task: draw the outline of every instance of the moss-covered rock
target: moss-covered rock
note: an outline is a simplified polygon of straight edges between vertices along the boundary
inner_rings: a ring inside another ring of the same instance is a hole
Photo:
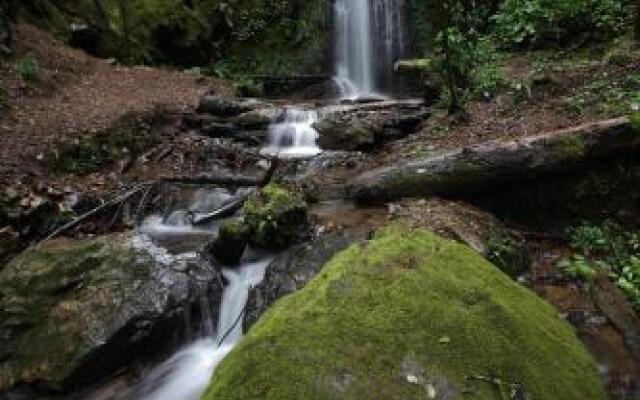
[[[218,260],[227,264],[237,264],[241,258],[248,244],[249,236],[249,229],[241,219],[230,219],[225,221],[220,225],[217,237],[209,247],[210,253]]]
[[[516,278],[529,268],[530,260],[526,248],[524,238],[509,229],[499,220],[495,216],[464,202],[433,198],[426,200],[404,200],[390,206],[390,219],[400,221],[412,227],[419,228],[425,228],[441,236],[455,240],[468,246],[484,256],[509,275]]]
[[[194,290],[189,289],[194,282],[184,271],[190,269],[164,257],[156,259],[147,249],[147,244],[137,245],[136,240],[123,236],[111,236],[103,238],[82,240],[58,239],[28,250],[10,262],[0,273],[0,393],[18,384],[33,384],[44,390],[64,390],[104,377],[127,364],[145,352],[152,351],[157,354],[164,342],[175,338],[176,326],[182,326],[185,308],[196,302]]]
[[[257,247],[272,249],[282,249],[294,243],[303,237],[309,229],[308,207],[301,194],[294,190],[276,184],[272,184],[263,188],[248,199],[244,206],[245,221],[250,231],[250,242]]]
[[[552,307],[509,278],[470,249],[421,230],[411,230],[397,224],[382,230],[367,246],[353,246],[336,256],[307,287],[275,304],[252,329],[216,370],[204,400],[259,399],[386,399],[465,399],[498,400],[514,389],[517,398],[548,400],[605,399],[594,363],[568,324],[561,320]]]

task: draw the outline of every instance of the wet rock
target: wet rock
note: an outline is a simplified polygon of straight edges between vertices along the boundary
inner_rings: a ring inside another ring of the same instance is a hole
[[[242,99],[224,98],[213,95],[206,95],[201,98],[197,111],[199,112],[219,117],[231,117],[240,115],[240,114],[248,112],[256,108],[259,103],[257,101],[248,99]]]
[[[209,292],[212,303],[219,303],[221,290],[215,271],[209,271],[193,261],[172,256],[141,237],[115,236],[81,240],[59,239],[30,249],[10,262],[0,275],[0,393],[16,385],[31,385],[45,391],[62,391],[100,379],[127,365],[138,357],[151,354],[158,355],[184,327],[185,314],[191,309],[192,315],[197,307],[199,295]]]
[[[307,235],[310,227],[307,205],[301,194],[294,190],[278,185],[272,184],[263,188],[248,199],[243,208],[246,223],[250,231],[250,242],[257,247],[276,250],[285,248],[290,245],[299,241]]]
[[[231,120],[233,124],[241,129],[246,130],[264,130],[268,128],[272,121],[276,116],[276,112],[268,110],[255,110],[253,111],[249,111],[232,118]]]
[[[230,219],[222,223],[219,229],[218,236],[207,248],[209,253],[221,262],[225,264],[236,265],[240,260],[248,244],[249,238],[249,230],[242,220],[238,219]]]
[[[313,125],[320,135],[318,143],[321,148],[327,150],[345,150],[349,151],[364,150],[372,148],[381,140],[382,132],[382,126],[374,121],[357,118],[344,114],[337,114],[323,119]]]
[[[491,261],[503,271],[515,279],[530,267],[530,259],[526,250],[524,238],[511,231],[499,220],[494,216],[471,205],[461,202],[433,198],[426,200],[406,200],[389,205],[389,219],[396,221],[400,221],[414,228],[425,228],[441,236],[455,240],[468,246]]]
[[[314,128],[320,133],[319,144],[325,150],[369,150],[387,141],[396,140],[417,132],[423,121],[430,117],[431,112],[420,104],[387,102],[382,104],[367,104],[351,107],[325,115],[321,120],[314,124]]]
[[[310,242],[295,246],[282,254],[267,267],[265,277],[261,284],[250,291],[249,297],[243,322],[244,331],[247,331],[275,301],[304,287],[322,268],[333,256],[350,245],[365,240],[364,232],[345,230],[324,235]]]

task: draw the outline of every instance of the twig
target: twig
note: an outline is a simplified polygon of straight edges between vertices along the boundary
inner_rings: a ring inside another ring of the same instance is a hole
[[[44,239],[38,243],[38,245],[48,241],[54,238],[65,231],[72,228],[76,226],[83,221],[90,217],[107,208],[121,203],[127,200],[136,194],[149,185],[150,184],[146,183],[140,185],[135,188],[116,198],[104,203],[90,211],[76,218],[72,221],[57,229]]]
[[[245,304],[245,305],[232,325],[225,333],[219,341],[216,347],[220,347],[228,337],[235,328],[241,319],[244,315],[248,307],[248,304]]]
[[[245,194],[237,197],[224,204],[213,212],[200,216],[196,216],[195,213],[191,212],[187,215],[187,220],[193,225],[200,225],[211,221],[229,217],[236,213],[256,190],[254,189]],[[278,159],[274,157],[271,160],[271,164],[269,169],[265,174],[259,184],[259,187],[263,187],[269,184],[273,178],[280,163]]]

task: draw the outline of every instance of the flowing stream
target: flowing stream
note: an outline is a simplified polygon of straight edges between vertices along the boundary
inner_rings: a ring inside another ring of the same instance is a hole
[[[264,258],[260,260],[245,263],[237,267],[223,269],[223,274],[228,283],[224,290],[217,327],[217,335],[200,339],[191,344],[148,373],[144,379],[134,391],[132,399],[149,400],[199,400],[209,384],[213,372],[217,366],[239,341],[242,336],[242,317],[248,297],[249,289],[260,283],[264,277],[266,267],[270,262],[271,258]]]
[[[263,154],[278,156],[284,158],[302,158],[315,156],[321,152],[321,149],[317,146],[316,141],[319,136],[318,132],[313,128],[313,124],[318,120],[318,111],[301,109],[291,107],[285,109],[269,128],[269,143],[267,147],[262,150]]]

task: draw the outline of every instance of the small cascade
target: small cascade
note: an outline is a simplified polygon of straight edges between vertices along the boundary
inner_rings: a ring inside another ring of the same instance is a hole
[[[336,0],[334,6],[336,44],[335,45],[335,74],[334,79],[340,90],[343,98],[355,99],[361,97],[367,97],[392,92],[395,87],[393,72],[394,62],[406,55],[404,16],[405,5],[403,0]]]
[[[232,269],[228,268],[223,269],[223,275],[228,283],[224,291],[215,335],[201,338],[192,343],[146,374],[141,383],[122,399],[127,400],[199,400],[209,384],[212,374],[217,366],[233,348],[242,337],[242,318],[250,288],[256,286],[263,280],[266,269],[272,258],[263,258],[259,260],[248,262]],[[203,321],[204,324],[211,323],[215,324],[215,321]],[[207,315],[216,315],[211,312]],[[208,314],[203,312],[203,316]]]
[[[269,145],[262,150],[263,154],[276,156],[284,158],[300,158],[311,157],[321,153],[321,149],[317,146],[316,142],[319,136],[313,125],[318,119],[318,112],[314,110],[307,110],[295,108],[286,108],[269,128]]]

